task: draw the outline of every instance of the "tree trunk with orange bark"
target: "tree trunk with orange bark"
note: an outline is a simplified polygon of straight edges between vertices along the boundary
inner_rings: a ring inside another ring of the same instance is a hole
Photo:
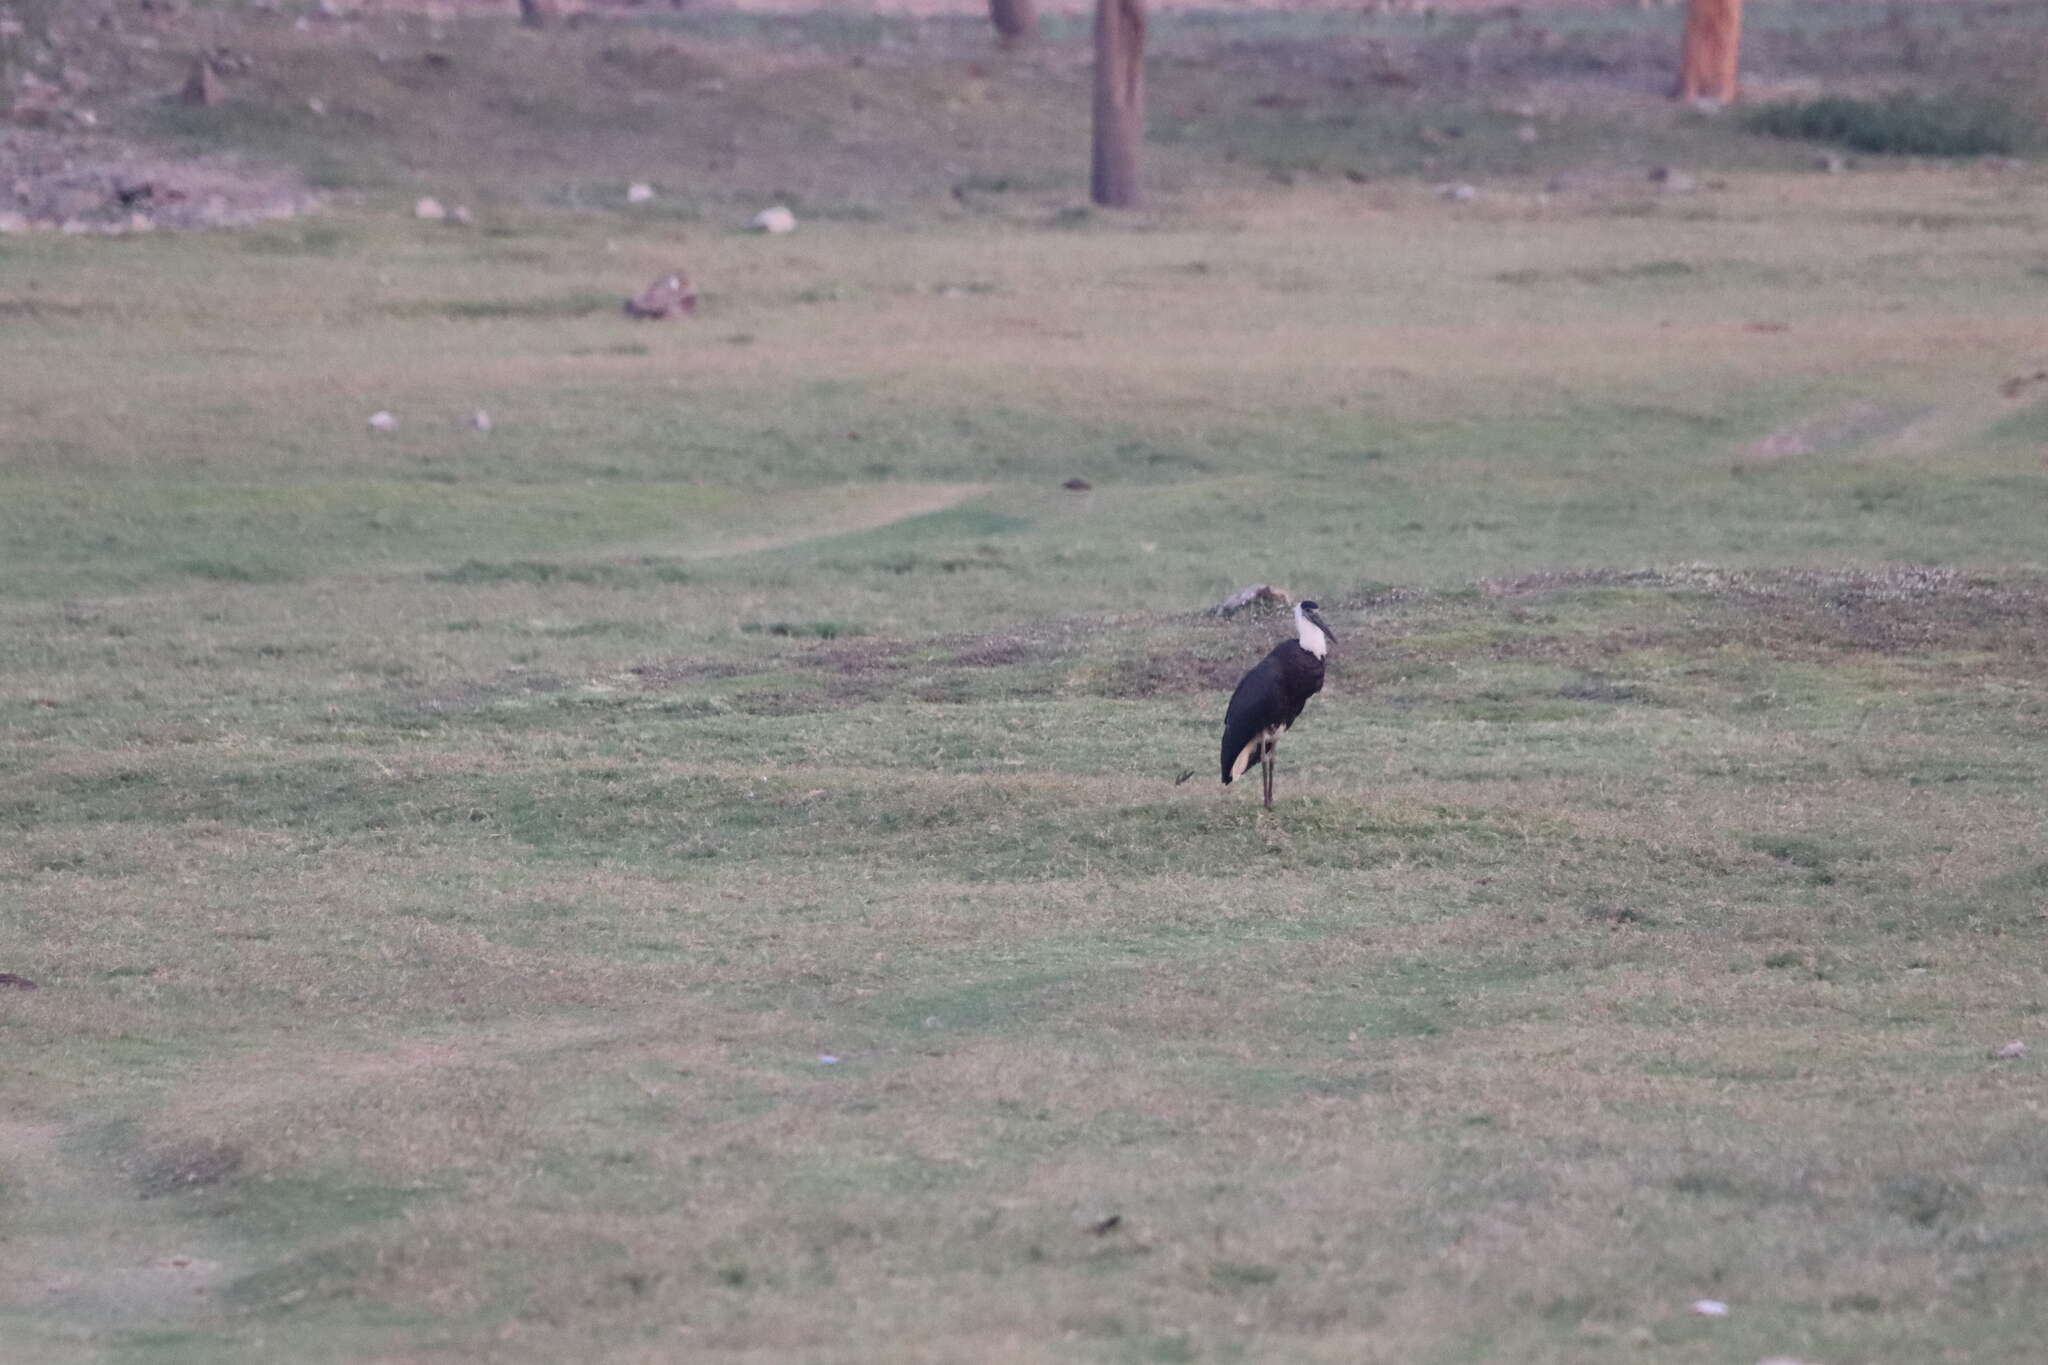
[[[1143,63],[1146,17],[1143,0],[1098,0],[1096,12],[1093,144],[1091,193],[1094,203],[1109,207],[1134,207],[1141,201],[1140,156],[1144,132],[1144,94]]]
[[[1742,0],[1688,0],[1679,79],[1675,97],[1687,101],[1710,99],[1725,104],[1736,101]]]
[[[1004,46],[1019,46],[1035,41],[1038,31],[1038,22],[1034,0],[990,0],[990,11],[993,25]]]

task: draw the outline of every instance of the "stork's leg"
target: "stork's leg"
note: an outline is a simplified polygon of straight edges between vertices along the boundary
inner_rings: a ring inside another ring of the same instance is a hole
[[[1276,760],[1277,738],[1269,734],[1264,740],[1263,753],[1264,809],[1272,809]]]

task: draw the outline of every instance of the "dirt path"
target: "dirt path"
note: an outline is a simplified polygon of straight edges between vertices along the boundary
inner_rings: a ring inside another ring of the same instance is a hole
[[[784,528],[680,551],[685,559],[709,559],[780,549],[831,536],[873,529],[949,509],[988,491],[990,485],[970,483],[919,483],[882,485],[864,488],[793,492],[782,496],[788,501]]]
[[[1861,401],[1820,409],[1743,447],[1737,458],[1750,463],[1770,463],[1787,459],[1848,455],[1867,460],[1936,458],[1965,446],[2024,406],[2025,396],[2007,397],[1988,380],[1978,380],[1917,401]]]

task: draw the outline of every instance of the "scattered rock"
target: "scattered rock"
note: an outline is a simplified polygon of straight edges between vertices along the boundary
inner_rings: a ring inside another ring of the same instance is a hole
[[[1998,1047],[1991,1052],[1993,1059],[2008,1060],[2023,1058],[2027,1055],[2028,1049],[2025,1042],[2018,1040],[2012,1040]]]
[[[797,222],[794,212],[784,205],[775,205],[758,212],[750,222],[753,230],[771,235],[783,235],[795,230]]]
[[[11,972],[0,972],[0,989],[37,990],[39,985],[30,979]]]
[[[1847,159],[1839,153],[1831,152],[1824,152],[1815,157],[1813,165],[1816,170],[1828,174],[1841,174],[1848,168]]]
[[[1461,202],[1473,200],[1479,195],[1476,187],[1468,183],[1460,182],[1440,185],[1437,191],[1440,196],[1447,200]]]
[[[624,301],[623,309],[627,316],[645,320],[660,320],[695,314],[698,298],[697,292],[684,274],[678,271],[657,279],[638,294]]]
[[[1255,584],[1241,589],[1210,609],[1209,614],[1220,617],[1228,617],[1248,609],[1285,608],[1292,604],[1293,599],[1287,591],[1267,584]]]
[[[1087,1228],[1090,1233],[1097,1236],[1104,1236],[1117,1230],[1123,1223],[1122,1214],[1113,1212],[1088,1222]]]
[[[383,433],[394,432],[398,426],[398,420],[395,415],[387,410],[379,410],[371,415],[368,420],[368,425],[372,430]]]
[[[1999,387],[2000,394],[2007,398],[2019,398],[2031,387],[2037,384],[2048,382],[2048,368],[2031,373],[2015,376],[2002,382]]]
[[[656,197],[655,190],[650,184],[643,182],[636,182],[628,186],[626,194],[628,204],[639,204],[651,201]]]
[[[446,208],[436,198],[423,196],[417,200],[414,209],[414,215],[416,219],[427,221],[444,221],[448,216]]]
[[[205,55],[194,59],[179,97],[182,103],[192,106],[211,107],[225,99],[225,89],[211,61]]]
[[[1690,1311],[1698,1316],[1723,1317],[1729,1314],[1729,1306],[1724,1302],[1711,1299],[1699,1299],[1690,1304]]]
[[[1076,476],[1068,479],[1060,486],[1069,491],[1089,491],[1093,486],[1087,479]]]
[[[305,107],[317,117],[325,117],[328,112],[328,107],[325,101],[318,97],[312,97],[307,99]]]
[[[1519,125],[1516,131],[1516,139],[1525,144],[1533,144],[1539,140],[1540,134],[1535,125],[1528,123]]]
[[[463,205],[457,205],[449,211],[448,221],[458,226],[472,226],[474,222],[474,217],[470,209]]]
[[[1696,177],[1682,170],[1667,166],[1658,166],[1649,171],[1649,179],[1658,184],[1665,193],[1691,193],[1699,190],[1699,183]]]
[[[469,424],[473,429],[481,433],[491,432],[493,425],[489,412],[479,408],[470,415]]]

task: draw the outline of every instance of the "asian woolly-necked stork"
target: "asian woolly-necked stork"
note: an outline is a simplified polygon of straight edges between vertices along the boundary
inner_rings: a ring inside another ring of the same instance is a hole
[[[1264,807],[1272,809],[1277,737],[1298,718],[1309,699],[1322,688],[1327,651],[1334,637],[1320,616],[1316,601],[1302,601],[1294,607],[1296,638],[1281,642],[1241,678],[1227,708],[1221,747],[1221,781],[1226,786],[1257,762],[1263,766]]]

